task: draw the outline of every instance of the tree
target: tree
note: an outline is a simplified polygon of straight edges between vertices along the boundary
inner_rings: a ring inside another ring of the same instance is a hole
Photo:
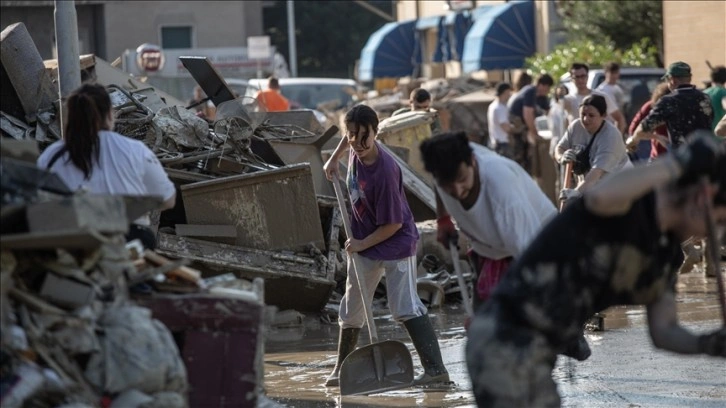
[[[361,51],[370,35],[387,22],[384,18],[368,11],[351,1],[296,1],[294,5],[295,10],[296,40],[299,76],[340,77],[352,77],[356,59],[360,58]],[[278,1],[263,10],[265,34],[271,36],[271,43],[289,61],[289,55],[286,1]],[[391,15],[394,5],[394,1],[368,1],[368,3]]]
[[[584,62],[593,68],[598,68],[609,62],[618,62],[624,67],[656,67],[657,50],[651,45],[649,40],[646,38],[624,50],[616,49],[614,42],[596,42],[589,40],[572,41],[558,46],[549,54],[538,54],[525,60],[525,66],[534,73],[549,73],[556,81],[567,71],[573,62]]]
[[[616,49],[624,50],[630,48],[635,44],[640,44],[644,38],[649,39],[645,47],[655,46],[658,52],[656,61],[659,67],[663,67],[663,37],[662,14],[662,0],[655,0],[603,1],[557,0],[556,5],[570,40],[590,40],[595,43],[608,42],[612,41]]]

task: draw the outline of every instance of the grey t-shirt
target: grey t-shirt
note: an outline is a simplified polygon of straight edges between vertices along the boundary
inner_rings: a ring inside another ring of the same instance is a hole
[[[617,128],[605,120],[602,129],[598,132],[590,150],[590,164],[593,169],[597,168],[609,173],[613,173],[632,166],[629,160],[624,142],[620,133]],[[580,119],[576,119],[570,125],[564,135],[560,140],[558,146],[564,150],[574,148],[579,145],[583,149],[586,147],[592,137],[582,124]]]

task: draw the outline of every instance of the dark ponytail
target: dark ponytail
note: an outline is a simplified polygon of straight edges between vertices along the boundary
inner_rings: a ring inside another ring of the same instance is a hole
[[[67,115],[64,132],[65,147],[69,154],[70,160],[75,166],[83,172],[87,180],[92,173],[94,161],[98,162],[100,154],[100,146],[99,131],[107,128],[107,119],[111,110],[111,101],[105,88],[97,84],[84,84],[71,94],[66,101]]]

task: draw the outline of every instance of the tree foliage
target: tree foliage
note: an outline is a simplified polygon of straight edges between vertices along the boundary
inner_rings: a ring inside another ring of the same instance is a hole
[[[295,1],[296,49],[297,54],[298,76],[339,77],[352,77],[355,64],[369,36],[388,21],[350,1]],[[278,1],[263,10],[265,34],[271,36],[271,44],[290,62],[289,55],[286,1]],[[367,2],[372,5],[389,14],[393,11],[393,0]]]
[[[625,1],[601,0],[593,1],[571,0],[558,0],[556,4],[564,26],[568,33],[568,40],[589,40],[595,43],[606,42],[612,42],[616,49],[627,50],[635,44],[643,44],[644,39],[649,39],[645,47],[655,46],[658,52],[656,62],[662,67],[663,44],[662,5],[662,0],[631,0]]]
[[[525,60],[525,66],[535,73],[549,73],[557,81],[560,76],[567,72],[571,64],[575,62],[583,62],[594,68],[599,68],[610,62],[618,62],[624,67],[657,67],[656,61],[657,51],[647,37],[625,50],[618,50],[613,42],[595,42],[591,40],[572,41],[558,46],[549,54],[538,54]]]

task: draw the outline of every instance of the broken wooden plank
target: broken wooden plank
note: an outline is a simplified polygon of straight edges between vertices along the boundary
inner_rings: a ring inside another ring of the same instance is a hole
[[[266,304],[277,306],[280,310],[293,309],[301,311],[318,312],[325,306],[336,284],[335,280],[328,278],[326,264],[321,264],[310,258],[277,252],[253,249],[177,236],[159,232],[157,253],[171,257],[183,257],[190,260],[193,267],[200,270],[203,278],[233,272],[236,277],[249,280],[260,278],[264,279],[264,297]]]
[[[175,229],[176,235],[186,237],[196,238],[215,242],[233,245],[235,243],[237,236],[237,232],[236,227],[229,225],[190,224],[176,224]]]
[[[60,231],[37,233],[31,233],[9,234],[0,235],[0,245],[5,249],[52,249],[56,248],[69,249],[96,249],[109,240],[96,231],[85,229],[80,230]]]

